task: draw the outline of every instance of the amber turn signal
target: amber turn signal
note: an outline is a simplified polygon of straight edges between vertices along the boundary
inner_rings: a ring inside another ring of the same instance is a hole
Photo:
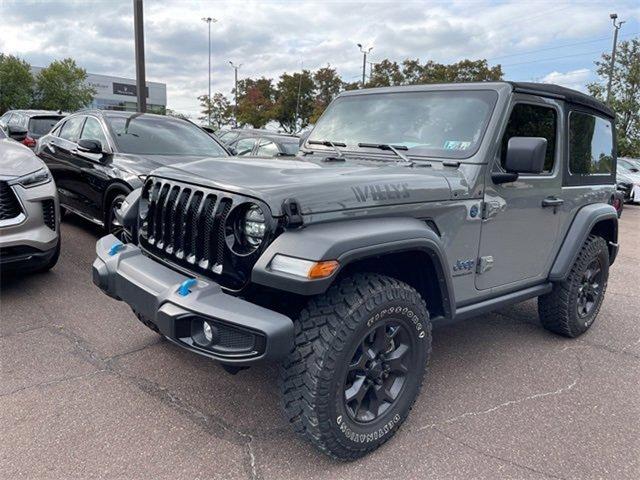
[[[338,262],[334,260],[317,262],[316,262],[308,272],[308,277],[312,279],[326,278],[333,274],[337,270],[339,266]]]

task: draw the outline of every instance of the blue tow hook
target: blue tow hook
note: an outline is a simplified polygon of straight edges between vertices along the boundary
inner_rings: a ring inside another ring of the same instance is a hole
[[[113,256],[117,253],[124,248],[124,244],[120,242],[115,242],[110,248],[108,252],[109,256]]]
[[[181,283],[178,289],[177,293],[182,296],[186,296],[191,292],[190,288],[196,285],[198,281],[194,278],[189,278]]]

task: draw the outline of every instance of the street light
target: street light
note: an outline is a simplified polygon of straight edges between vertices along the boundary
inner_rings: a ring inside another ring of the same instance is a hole
[[[234,70],[234,91],[235,95],[234,114],[234,119],[235,127],[238,127],[237,115],[238,103],[238,70],[243,64],[235,65],[232,61],[228,61]]]
[[[607,104],[610,104],[611,91],[613,74],[614,70],[616,52],[617,44],[618,32],[625,21],[618,22],[617,19],[618,17],[616,13],[611,13],[610,18],[612,19],[614,30],[614,35],[612,51],[610,64],[608,85],[607,88],[607,96],[606,98]]]
[[[218,21],[214,18],[210,17],[204,17],[200,19],[208,24],[208,125],[211,126],[211,23],[215,23]]]
[[[359,43],[357,45],[359,48],[361,53],[363,53],[363,57],[362,78],[362,88],[366,87],[365,86],[366,62],[367,54],[370,53],[373,48],[372,46],[367,48],[363,47],[363,45]]]

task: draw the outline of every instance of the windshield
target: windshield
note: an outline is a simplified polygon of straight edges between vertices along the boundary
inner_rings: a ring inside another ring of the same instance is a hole
[[[30,133],[39,135],[43,135],[48,133],[64,116],[52,116],[50,117],[34,117],[29,120],[29,125],[28,129]]]
[[[348,150],[357,149],[358,143],[382,144],[408,147],[408,155],[419,155],[450,158],[467,158],[477,150],[497,98],[497,93],[489,90],[472,91],[433,91],[386,93],[340,97],[334,101],[323,115],[308,139],[346,144]]]
[[[225,150],[207,133],[195,125],[183,120],[148,115],[134,116],[128,117],[107,117],[107,121],[111,129],[119,152],[133,154],[156,155],[188,155],[227,156]]]

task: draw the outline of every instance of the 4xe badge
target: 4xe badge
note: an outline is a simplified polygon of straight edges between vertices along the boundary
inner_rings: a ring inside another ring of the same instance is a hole
[[[472,272],[475,266],[475,259],[458,259],[453,267],[453,276],[460,275],[464,275]]]

